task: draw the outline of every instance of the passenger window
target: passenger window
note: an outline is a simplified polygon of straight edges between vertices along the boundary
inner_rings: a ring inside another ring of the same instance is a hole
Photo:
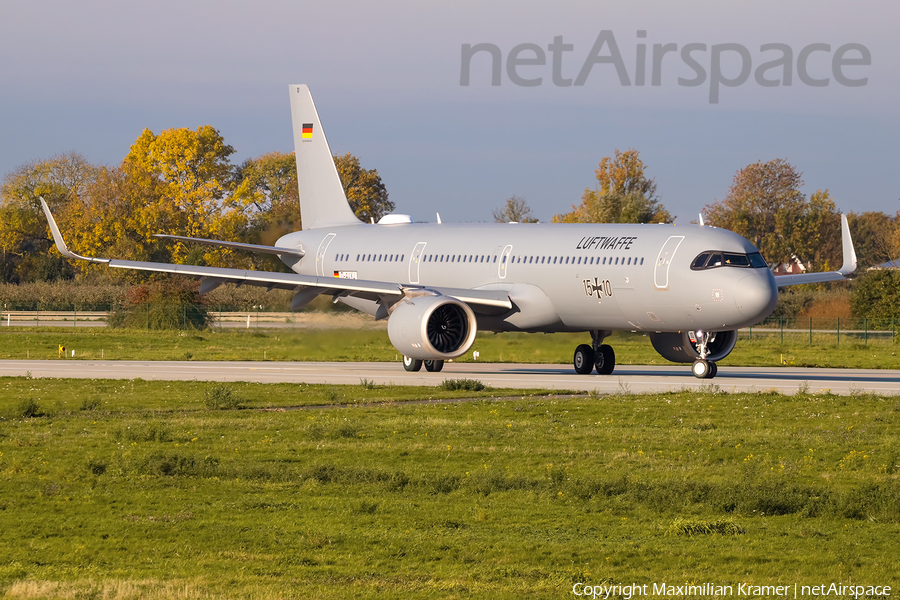
[[[643,265],[644,264],[644,260],[643,256],[640,260],[640,265]]]

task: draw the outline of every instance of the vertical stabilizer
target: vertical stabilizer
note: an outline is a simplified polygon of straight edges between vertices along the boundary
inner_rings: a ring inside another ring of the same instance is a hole
[[[302,84],[293,84],[289,86],[298,180],[298,187],[301,211],[302,229],[307,229],[362,224],[353,213],[346,198],[339,176],[308,87]]]

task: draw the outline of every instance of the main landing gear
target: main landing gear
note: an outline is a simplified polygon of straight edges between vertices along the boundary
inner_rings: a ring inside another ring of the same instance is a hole
[[[403,365],[405,370],[411,372],[418,372],[424,364],[426,371],[431,372],[439,372],[443,369],[444,361],[442,360],[425,360],[415,359],[405,356],[403,358]]]
[[[599,330],[591,331],[592,345],[581,344],[575,350],[573,361],[575,371],[579,374],[589,374],[596,368],[598,375],[611,374],[615,366],[615,354],[612,347],[601,342],[610,335],[611,331]]]
[[[711,379],[715,377],[717,373],[717,366],[715,362],[707,359],[709,353],[708,348],[709,342],[714,338],[714,334],[702,331],[698,331],[694,333],[696,348],[700,356],[692,365],[692,373],[696,378],[703,379]]]

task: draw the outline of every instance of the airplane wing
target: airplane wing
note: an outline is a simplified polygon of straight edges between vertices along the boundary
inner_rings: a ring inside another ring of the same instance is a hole
[[[782,275],[774,277],[778,287],[783,287],[802,284],[844,280],[857,269],[857,257],[853,245],[846,215],[841,214],[842,232],[843,265],[838,271],[815,273],[806,273],[794,275]]]
[[[313,290],[319,294],[338,296],[354,296],[383,302],[387,299],[399,299],[413,292],[420,292],[451,296],[465,303],[477,306],[511,309],[512,303],[507,292],[502,290],[461,289],[411,285],[398,283],[373,281],[250,270],[113,259],[81,256],[69,250],[45,201],[41,199],[42,206],[50,227],[57,249],[65,257],[114,267],[191,276],[201,278],[201,293],[205,293],[224,283],[230,283],[261,286],[271,289],[286,289],[298,291]],[[162,236],[202,243],[211,242],[248,250],[259,249],[256,245],[170,236]],[[301,255],[301,251],[274,247],[263,247],[267,253]]]

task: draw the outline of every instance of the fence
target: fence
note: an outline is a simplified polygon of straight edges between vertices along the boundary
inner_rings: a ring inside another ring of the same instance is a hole
[[[221,329],[303,327],[310,321],[311,314],[272,310],[266,310],[260,307],[254,307],[242,310],[235,307],[200,307],[185,305],[168,305],[167,309],[175,328],[188,329],[196,328],[194,324],[198,322],[197,313],[205,309],[207,326]],[[2,309],[0,313],[0,327],[105,327],[109,325],[110,317],[117,309],[109,308],[105,310],[47,310],[39,307],[25,308],[17,307],[13,310]],[[146,304],[132,310],[128,323],[132,327],[150,329],[157,318],[156,309],[164,305]]]
[[[899,319],[810,318],[771,318],[759,324],[739,330],[739,340],[762,341],[781,344],[819,346],[839,346],[843,344],[874,345],[894,344]],[[309,323],[312,313],[295,313],[254,307],[242,310],[235,307],[205,307],[208,317],[208,327],[221,329],[302,327]],[[39,307],[29,309],[3,310],[1,326],[107,327],[111,310],[44,310]],[[190,306],[177,306],[174,312],[179,327],[192,328],[192,315],[198,308]],[[151,327],[152,305],[145,305],[147,318],[143,320],[139,312],[132,321],[136,327]]]
[[[768,341],[773,343],[815,346],[839,346],[843,344],[870,345],[875,344],[883,345],[895,343],[898,322],[894,319],[818,318],[770,318],[762,323],[739,330],[739,339]]]

